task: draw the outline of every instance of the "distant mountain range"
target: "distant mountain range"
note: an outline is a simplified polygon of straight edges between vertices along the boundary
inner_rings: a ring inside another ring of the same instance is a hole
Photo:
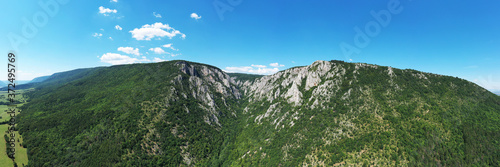
[[[28,148],[29,166],[500,166],[500,97],[474,83],[459,78],[411,70],[360,63],[351,63],[335,61],[317,61],[307,66],[295,67],[265,76],[227,73],[214,66],[186,61],[174,61],[146,64],[135,64],[72,70],[55,74],[38,83],[25,84],[38,89],[26,94],[30,102],[21,107],[22,112],[17,119],[19,131],[23,136],[23,145]]]
[[[37,83],[42,82],[49,78],[51,76],[41,76],[43,77],[39,77],[32,79],[34,80],[17,80],[15,81],[16,85],[16,86],[28,84]],[[0,88],[6,89],[6,86],[11,82],[6,80],[4,81],[0,81]]]
[[[0,81],[0,88],[2,87],[9,86],[7,85],[11,82],[6,80],[4,81]],[[17,85],[29,83],[31,81],[29,80],[17,80],[16,83]]]
[[[492,93],[499,95],[500,95],[500,91],[495,91]]]

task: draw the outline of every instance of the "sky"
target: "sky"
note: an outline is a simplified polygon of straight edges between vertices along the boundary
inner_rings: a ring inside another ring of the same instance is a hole
[[[500,91],[500,9],[500,0],[471,1],[429,0],[320,0],[316,1],[296,0],[134,0],[98,0],[94,1],[60,0],[26,0],[22,1],[0,1],[0,50],[6,58],[0,63],[0,68],[7,68],[7,53],[14,51],[16,55],[17,80],[26,80],[72,69],[135,63],[149,63],[173,60],[185,60],[214,65],[226,71],[260,74],[270,74],[296,66],[310,65],[317,60],[341,60],[349,62],[359,62],[427,72],[458,77],[474,82],[492,91]],[[6,73],[0,80],[7,80]]]

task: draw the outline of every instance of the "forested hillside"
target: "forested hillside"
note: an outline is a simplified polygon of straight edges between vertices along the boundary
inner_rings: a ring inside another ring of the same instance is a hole
[[[76,70],[50,77],[44,81],[31,86],[37,90],[27,94],[30,100],[22,109],[18,126],[28,149],[29,166],[305,166],[371,166],[496,166],[500,165],[500,97],[464,79],[421,72],[367,64],[336,61],[318,61],[308,66],[296,67],[266,76],[239,74],[228,74],[213,66],[184,61],[171,61],[158,63],[125,65]]]
[[[29,104],[23,107],[24,112],[19,116],[19,127],[29,151],[30,166],[176,166],[180,164],[210,164],[209,159],[219,152],[225,131],[222,127],[226,120],[235,118],[236,99],[240,98],[238,91],[228,80],[228,75],[213,67],[180,61],[151,64],[140,64],[117,66],[80,71],[79,74],[86,74],[77,79],[71,79],[67,82],[53,82],[52,85],[45,84],[38,90],[28,95],[33,98]],[[63,73],[59,76],[67,75]]]
[[[500,162],[500,98],[475,84],[462,79],[410,70],[403,70],[366,64],[354,63],[318,61],[309,66],[294,68],[263,77],[252,82],[239,83],[245,92],[244,107],[239,120],[239,133],[227,145],[229,158],[225,162],[234,166],[264,164],[268,166],[296,166],[300,165],[325,166],[347,165],[352,166],[470,166],[474,165],[491,166],[498,166]]]

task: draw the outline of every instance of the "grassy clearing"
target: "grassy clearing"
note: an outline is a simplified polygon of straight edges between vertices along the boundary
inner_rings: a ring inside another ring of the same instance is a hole
[[[0,125],[0,134],[2,137],[0,144],[0,164],[2,164],[2,166],[13,166],[13,161],[7,156],[6,151],[6,147],[5,140],[3,138],[4,135],[7,130],[8,126],[9,125]]]
[[[23,139],[21,135],[17,131],[13,133],[15,134],[16,146],[15,162],[20,166],[27,165],[28,163],[27,149],[22,147]],[[9,126],[8,124],[0,125],[0,138],[1,136],[0,145],[0,162],[1,166],[14,166],[13,161],[7,156],[6,151],[6,145],[5,141],[3,137],[7,132]],[[0,105],[0,122],[6,121],[10,119],[10,115],[7,112],[8,108],[7,105]],[[23,102],[26,100],[21,94],[27,91],[33,91],[31,90],[16,90],[16,96],[15,100]],[[8,102],[7,97],[8,91],[0,91],[0,102]],[[19,107],[26,103],[22,103],[17,105]],[[16,112],[16,115],[20,113],[21,112]]]
[[[27,100],[24,96],[23,98],[23,93],[32,91],[34,90],[32,87],[31,89],[19,90],[15,90],[15,98],[13,98],[17,101],[24,102]],[[0,102],[9,102],[8,99],[8,91],[0,91]]]

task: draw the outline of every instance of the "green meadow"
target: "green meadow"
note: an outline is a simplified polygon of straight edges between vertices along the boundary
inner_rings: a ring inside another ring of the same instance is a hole
[[[2,167],[14,166],[14,162],[19,166],[27,165],[28,163],[27,149],[22,147],[23,139],[21,135],[16,131],[14,132],[15,136],[16,143],[15,148],[16,152],[14,161],[8,157],[6,151],[6,143],[3,137],[7,132],[9,125],[7,124],[0,124],[0,135],[2,138],[0,141],[0,163]],[[7,113],[8,107],[7,105],[0,105],[0,122],[4,122],[10,120],[10,115]],[[27,99],[22,96],[23,92],[32,91],[32,88],[27,90],[16,90],[16,95],[15,100],[23,103],[17,104],[18,108],[19,107],[25,104]],[[9,92],[5,91],[0,91],[0,102],[8,102],[7,96]],[[17,111],[16,115],[21,112]]]

